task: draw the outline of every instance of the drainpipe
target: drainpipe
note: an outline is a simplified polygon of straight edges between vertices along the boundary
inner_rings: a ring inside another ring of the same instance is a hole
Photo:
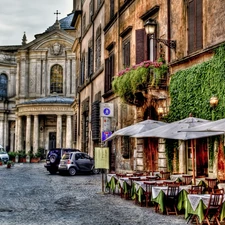
[[[167,40],[170,40],[171,38],[171,22],[170,18],[171,14],[171,1],[169,0],[167,0]],[[168,46],[168,63],[170,62],[171,58],[171,50]]]

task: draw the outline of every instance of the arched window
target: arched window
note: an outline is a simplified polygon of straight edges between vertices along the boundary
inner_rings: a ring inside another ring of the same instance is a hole
[[[1,74],[0,77],[0,99],[6,98],[7,97],[7,93],[8,79],[6,75],[5,74]]]
[[[58,65],[57,63],[56,65],[52,66],[51,70],[50,81],[50,93],[63,93],[63,70],[62,66]]]

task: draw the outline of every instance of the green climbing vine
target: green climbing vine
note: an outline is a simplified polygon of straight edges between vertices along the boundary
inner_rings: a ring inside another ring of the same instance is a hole
[[[185,118],[191,113],[192,113],[194,117],[197,117],[210,120],[216,120],[220,119],[225,118],[225,54],[225,44],[215,50],[215,54],[212,59],[206,62],[197,65],[187,69],[179,71],[172,75],[169,90],[171,101],[170,109],[168,114],[167,121],[171,122]],[[214,109],[210,107],[209,101],[212,96],[217,96],[219,100],[218,106]]]

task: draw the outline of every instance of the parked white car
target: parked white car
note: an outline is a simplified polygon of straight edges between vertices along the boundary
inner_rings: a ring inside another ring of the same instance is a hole
[[[5,163],[7,163],[8,159],[9,161],[9,156],[5,150],[4,150],[3,146],[0,145],[0,161],[1,161]]]

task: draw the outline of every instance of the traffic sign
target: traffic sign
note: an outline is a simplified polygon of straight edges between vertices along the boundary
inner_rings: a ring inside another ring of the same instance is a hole
[[[100,108],[100,116],[103,117],[113,117],[114,115],[114,109],[113,105],[114,107],[113,103],[101,103]]]

